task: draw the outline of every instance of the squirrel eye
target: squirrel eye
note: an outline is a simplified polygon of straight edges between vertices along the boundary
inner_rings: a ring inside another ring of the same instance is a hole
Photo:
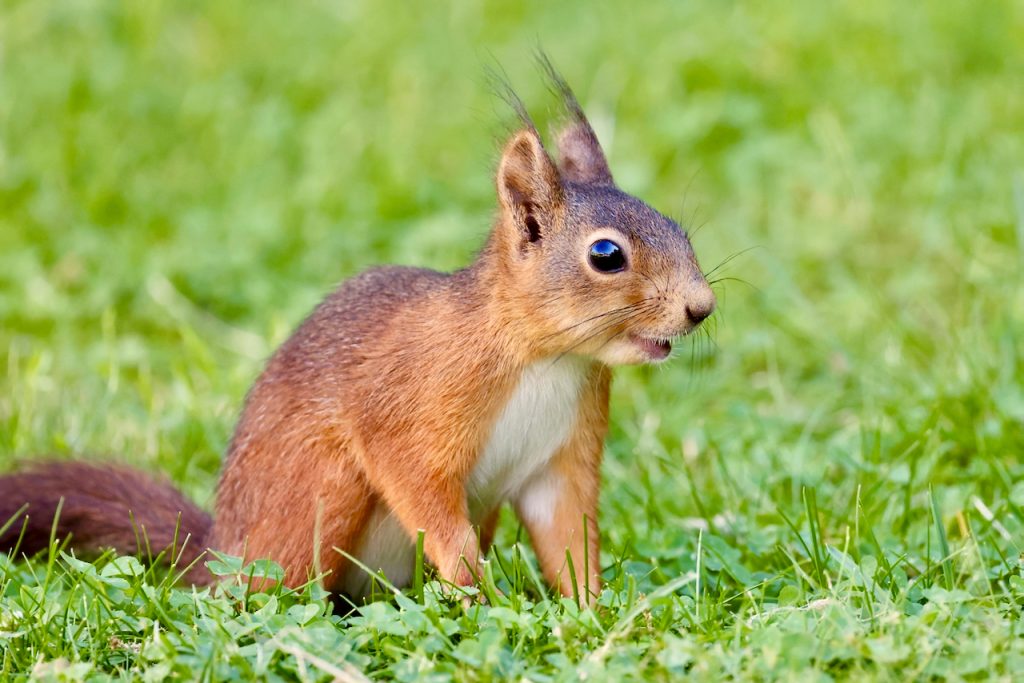
[[[606,239],[602,239],[595,242],[590,246],[589,255],[589,261],[593,268],[599,272],[610,273],[618,272],[624,270],[626,263],[625,256],[619,245],[612,241]]]

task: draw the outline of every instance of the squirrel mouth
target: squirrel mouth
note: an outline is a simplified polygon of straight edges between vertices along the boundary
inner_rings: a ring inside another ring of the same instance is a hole
[[[671,353],[671,343],[665,339],[644,337],[630,332],[629,339],[643,351],[647,356],[653,360],[663,360]]]

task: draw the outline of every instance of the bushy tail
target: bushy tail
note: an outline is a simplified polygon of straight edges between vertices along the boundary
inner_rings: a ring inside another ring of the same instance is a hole
[[[0,552],[10,552],[17,543],[19,554],[31,555],[48,547],[55,516],[60,505],[55,537],[60,540],[70,537],[70,545],[81,553],[112,548],[123,554],[164,555],[182,569],[193,563],[204,552],[212,523],[212,518],[167,483],[158,482],[142,473],[124,467],[73,462],[44,462],[31,465],[23,471],[0,477],[0,529],[12,522],[0,536]],[[205,569],[199,564],[186,578],[195,584],[210,581]]]

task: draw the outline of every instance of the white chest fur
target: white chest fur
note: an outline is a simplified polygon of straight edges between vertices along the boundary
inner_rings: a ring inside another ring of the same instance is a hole
[[[467,483],[466,493],[471,522],[481,524],[488,514],[506,501],[519,495],[534,478],[541,477],[552,457],[569,436],[576,419],[580,394],[587,371],[587,361],[567,356],[555,361],[545,359],[525,368],[515,389],[499,415]],[[414,560],[414,545],[393,515],[384,506],[378,506],[371,519],[363,540],[355,555],[370,569],[379,570],[396,586],[406,585],[411,578]],[[352,566],[345,581],[346,592],[356,597],[366,594],[370,580],[361,569]],[[555,503],[544,496],[532,496],[530,505],[534,507]],[[530,513],[544,515],[548,511],[532,509]]]
[[[494,507],[517,495],[530,478],[542,471],[556,451],[567,440],[576,418],[580,392],[586,371],[585,362],[578,358],[564,357],[556,361],[547,360],[535,363],[524,370],[517,386],[498,418],[467,485],[467,497],[472,520],[478,524]]]

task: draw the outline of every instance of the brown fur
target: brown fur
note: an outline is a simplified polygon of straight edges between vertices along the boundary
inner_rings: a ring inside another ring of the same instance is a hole
[[[487,243],[472,266],[449,275],[421,269],[386,267],[373,269],[340,285],[274,355],[250,392],[226,457],[218,490],[214,525],[178,494],[137,481],[120,469],[108,480],[94,468],[70,464],[0,478],[1,512],[14,513],[10,501],[30,502],[31,550],[39,548],[44,522],[61,494],[76,521],[61,526],[78,544],[107,545],[134,552],[122,518],[149,505],[145,525],[152,544],[167,545],[167,521],[183,511],[194,534],[210,547],[251,558],[268,556],[283,565],[289,586],[324,572],[327,588],[339,588],[350,567],[346,557],[370,531],[366,524],[376,505],[384,503],[411,538],[424,529],[426,554],[443,578],[461,585],[472,582],[475,564],[492,539],[497,510],[489,512],[481,530],[473,528],[467,506],[467,483],[498,416],[527,366],[572,354],[590,359],[571,436],[556,452],[547,471],[558,495],[552,519],[532,519],[517,499],[512,501],[530,532],[545,578],[567,595],[574,582],[593,599],[599,588],[600,563],[597,518],[600,462],[608,415],[609,364],[648,362],[650,344],[692,331],[715,305],[686,236],[674,222],[616,188],[597,139],[565,83],[550,70],[565,99],[571,120],[559,138],[561,166],[551,160],[529,118],[506,145],[496,174],[500,213]],[[630,267],[618,274],[599,273],[587,264],[588,245],[601,238],[614,239],[624,250]],[[576,577],[567,575],[566,551],[572,554]]]
[[[76,548],[87,549],[113,547],[124,553],[158,554],[167,553],[165,558],[183,569],[196,562],[206,547],[206,542],[212,523],[211,517],[187,500],[169,484],[157,481],[137,471],[112,465],[99,466],[81,462],[44,462],[31,465],[22,472],[0,478],[0,527],[11,521],[7,531],[0,535],[0,549],[9,549],[18,544],[19,552],[31,555],[48,547],[56,509],[61,505],[55,536],[59,541],[70,536]],[[199,565],[188,576],[194,582],[205,582],[210,575]],[[24,515],[16,515],[25,504],[29,506]]]

